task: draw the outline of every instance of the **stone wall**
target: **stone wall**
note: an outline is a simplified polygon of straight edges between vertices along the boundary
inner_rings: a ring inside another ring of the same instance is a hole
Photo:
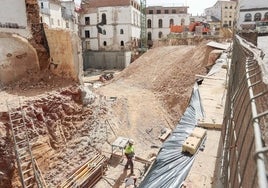
[[[28,74],[29,74],[33,71],[37,71],[39,70],[39,66],[38,59],[36,51],[29,42],[25,39],[17,35],[13,34],[7,34],[1,33],[0,36],[0,72],[0,84],[5,84],[9,83],[13,81],[16,81],[24,77]]]
[[[31,29],[32,38],[28,40],[30,41],[30,42],[36,50],[38,56],[40,69],[42,70],[46,69],[48,65],[49,51],[47,44],[46,36],[45,35],[43,25],[40,21],[39,11],[38,0],[25,0],[26,6],[27,19],[27,23],[28,25]]]

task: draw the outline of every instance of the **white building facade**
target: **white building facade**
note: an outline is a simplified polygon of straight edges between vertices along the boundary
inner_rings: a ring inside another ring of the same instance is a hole
[[[77,23],[78,19],[78,15],[75,11],[75,2],[71,0],[67,1],[49,0],[38,0],[40,11],[41,22],[46,24],[48,28],[55,29],[63,29],[72,31],[76,33],[78,33],[78,27]]]
[[[188,9],[189,8],[184,6],[180,7],[169,7],[155,6],[151,6],[146,8],[147,15],[146,13],[147,25],[147,34],[148,44],[151,45],[152,41],[159,40],[159,39],[167,37],[167,36],[170,32],[170,26],[173,25],[189,25],[190,23],[190,14],[187,13]]]
[[[26,9],[25,0],[1,0],[0,13],[0,32],[2,32],[15,33],[25,37],[29,37],[31,34],[30,30],[27,24],[27,16]]]
[[[221,20],[221,26],[224,27],[228,27],[232,28],[235,20],[236,20],[236,7],[237,3],[234,1],[226,1],[220,0],[222,1],[217,1],[214,6],[209,8],[205,9],[205,14],[208,16],[213,16],[218,19]]]
[[[83,50],[90,50],[97,51],[99,50],[104,51],[131,50],[134,48],[138,47],[138,43],[140,38],[140,18],[141,14],[139,8],[139,1],[120,1],[123,3],[118,3],[110,1],[106,1],[98,2],[93,0],[88,4],[82,5],[83,12],[81,14],[80,18],[81,32],[81,36],[83,40]]]
[[[258,21],[264,20],[268,20],[268,1],[266,0],[253,0],[255,1],[249,0],[241,0],[239,4],[238,5],[238,9],[239,13],[237,21],[237,25],[238,29],[246,29],[244,30],[253,29],[251,30],[255,29],[256,23]]]

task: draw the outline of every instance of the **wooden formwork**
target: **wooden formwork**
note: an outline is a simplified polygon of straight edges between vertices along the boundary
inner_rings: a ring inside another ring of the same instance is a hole
[[[94,186],[102,177],[107,166],[107,161],[105,157],[101,155],[97,154],[91,159],[82,166],[64,182],[60,185],[59,184],[58,188],[69,188],[73,187],[82,188],[90,188]]]

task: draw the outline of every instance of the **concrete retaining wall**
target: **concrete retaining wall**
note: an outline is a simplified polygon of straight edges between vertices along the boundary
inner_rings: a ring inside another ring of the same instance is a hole
[[[83,53],[84,64],[84,70],[88,69],[88,68],[107,69],[122,69],[126,67],[130,64],[131,58],[131,52],[111,51],[107,52],[109,51],[96,52],[94,51],[88,51]]]

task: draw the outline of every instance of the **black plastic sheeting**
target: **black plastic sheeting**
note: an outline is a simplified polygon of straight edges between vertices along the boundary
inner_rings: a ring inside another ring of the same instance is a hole
[[[197,124],[197,120],[204,117],[204,113],[197,84],[195,84],[192,93],[190,103],[178,124],[171,134],[163,144],[159,152],[157,157],[149,171],[139,186],[139,188],[177,188],[181,187],[184,180],[189,172],[194,160],[196,154],[192,156],[182,152],[182,145],[185,140],[193,130]]]

